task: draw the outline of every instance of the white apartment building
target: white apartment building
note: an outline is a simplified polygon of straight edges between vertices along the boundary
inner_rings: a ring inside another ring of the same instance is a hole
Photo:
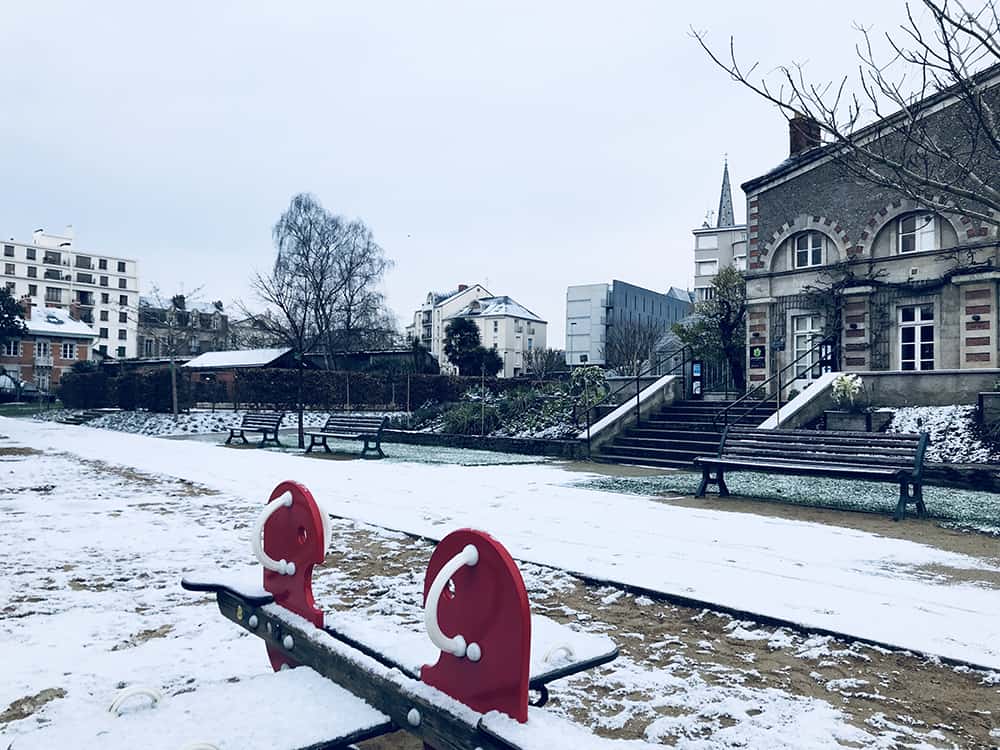
[[[431,354],[437,359],[443,373],[458,372],[447,360],[443,353],[443,341],[447,319],[470,304],[474,300],[493,296],[480,284],[466,285],[461,283],[456,290],[445,293],[429,292],[424,303],[414,314],[413,322],[405,327],[405,333],[408,339],[417,340],[430,350]]]
[[[139,288],[137,264],[135,260],[113,257],[99,253],[77,250],[73,245],[73,228],[68,226],[63,234],[48,233],[41,229],[34,231],[31,242],[20,242],[13,239],[2,242],[1,281],[17,300],[28,296],[37,309],[49,307],[68,309],[74,303],[79,306],[80,319],[92,326],[96,335],[94,350],[116,359],[137,357],[137,339]]]
[[[493,349],[503,360],[503,368],[498,377],[516,377],[528,372],[526,357],[533,350],[546,348],[546,322],[508,296],[476,298],[448,319],[467,318],[474,321],[479,329],[481,345]]]

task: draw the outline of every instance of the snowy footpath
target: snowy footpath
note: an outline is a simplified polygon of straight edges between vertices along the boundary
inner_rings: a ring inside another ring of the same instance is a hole
[[[469,526],[487,530],[505,544],[515,558],[611,581],[694,599],[1000,670],[1000,592],[989,583],[999,569],[981,560],[910,542],[834,526],[667,505],[650,499],[571,487],[586,476],[556,464],[464,467],[383,461],[325,460],[265,450],[228,448],[22,420],[0,419],[0,432],[18,444],[194,482],[260,505],[277,482],[290,478],[305,483],[330,514],[437,539],[458,527]],[[206,548],[214,548],[222,541],[205,538]]]

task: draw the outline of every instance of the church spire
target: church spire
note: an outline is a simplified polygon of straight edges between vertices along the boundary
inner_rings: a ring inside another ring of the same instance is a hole
[[[732,194],[728,169],[728,159],[726,159],[724,169],[718,214],[717,228],[734,226],[735,222],[732,198]]]

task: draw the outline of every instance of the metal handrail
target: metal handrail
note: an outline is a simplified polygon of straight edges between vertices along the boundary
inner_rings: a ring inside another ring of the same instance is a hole
[[[729,412],[739,405],[748,400],[756,393],[778,379],[778,384],[777,394],[779,411],[780,410],[781,388],[781,376],[804,359],[817,352],[821,352],[824,346],[834,347],[836,343],[836,338],[831,336],[822,339],[774,374],[753,388],[713,417],[713,426],[718,428],[720,419],[724,428],[729,425]],[[750,415],[759,408],[769,394],[765,394],[738,417],[741,419]]]
[[[634,375],[636,392],[636,424],[639,424],[640,408],[640,394],[639,379],[658,371],[662,362],[681,354],[682,360],[665,373],[656,372],[658,377],[664,377],[673,373],[680,367],[682,375],[687,364],[693,360],[693,351],[687,344],[678,349],[668,353],[661,357],[656,357],[656,361],[647,368]],[[589,454],[591,437],[590,430],[592,425],[591,414],[598,406],[605,405],[611,398],[627,388],[632,383],[628,383],[607,394],[600,400],[588,406],[585,411],[587,422],[586,429],[587,433],[588,453]],[[574,419],[577,418],[575,406],[574,408]]]

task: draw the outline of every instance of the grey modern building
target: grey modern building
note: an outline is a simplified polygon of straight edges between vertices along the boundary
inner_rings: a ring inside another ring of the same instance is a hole
[[[668,328],[688,315],[692,308],[692,296],[690,292],[671,287],[664,294],[618,280],[613,280],[610,284],[604,283],[571,286],[567,288],[566,317],[566,362],[570,365],[596,364],[601,365],[605,363],[604,349],[609,328],[617,323],[634,322],[661,324]]]

